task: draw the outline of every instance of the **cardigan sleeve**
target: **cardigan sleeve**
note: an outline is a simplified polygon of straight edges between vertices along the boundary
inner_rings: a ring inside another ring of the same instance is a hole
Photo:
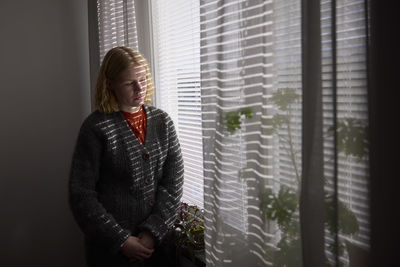
[[[161,243],[163,239],[172,227],[175,221],[180,204],[180,200],[182,196],[183,187],[184,169],[183,161],[180,146],[172,120],[168,117],[167,125],[168,133],[168,151],[166,160],[163,167],[163,175],[157,187],[156,200],[151,214],[143,223],[139,225],[139,229],[149,231],[154,237],[157,244]]]
[[[120,248],[125,241],[131,234],[128,230],[123,229],[116,221],[111,214],[108,213],[103,206],[97,199],[96,184],[99,176],[100,162],[102,150],[102,144],[100,140],[93,130],[89,123],[84,123],[81,128],[72,161],[69,184],[69,203],[74,217],[84,234],[91,239],[102,243],[109,249],[111,253],[117,253]]]

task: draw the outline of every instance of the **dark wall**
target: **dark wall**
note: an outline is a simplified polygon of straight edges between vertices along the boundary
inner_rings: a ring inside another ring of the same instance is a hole
[[[90,112],[89,63],[87,0],[40,0],[36,1],[24,0],[0,0],[0,170],[0,266],[84,266],[82,236],[71,215],[67,200],[67,182],[72,153],[79,126],[84,118]]]
[[[370,11],[371,19],[370,29],[371,35],[369,79],[370,141],[371,193],[371,238],[372,266],[399,266],[399,252],[400,226],[398,218],[400,189],[399,163],[400,159],[400,133],[399,128],[400,102],[400,81],[399,77],[400,47],[398,25],[400,25],[399,6],[398,1],[392,0],[387,1],[371,0],[371,7]]]

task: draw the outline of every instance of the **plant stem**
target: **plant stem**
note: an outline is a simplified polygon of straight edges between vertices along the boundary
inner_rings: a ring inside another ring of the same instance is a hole
[[[296,158],[294,151],[293,143],[292,132],[290,124],[291,113],[289,108],[288,110],[287,113],[288,118],[287,123],[288,134],[289,140],[289,146],[290,152],[289,156],[291,160],[294,167],[297,181],[298,185],[300,184],[301,180],[300,174],[299,174],[297,165]]]

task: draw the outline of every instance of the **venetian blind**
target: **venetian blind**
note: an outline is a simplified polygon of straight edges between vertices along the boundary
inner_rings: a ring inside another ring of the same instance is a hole
[[[137,50],[138,48],[136,25],[134,0],[98,0],[97,4],[98,22],[100,63],[109,49],[118,46],[127,46]]]
[[[201,114],[200,81],[200,25],[199,18],[200,10],[198,0],[180,0],[172,1],[152,0],[152,12],[155,67],[155,80],[157,96],[157,106],[166,111],[172,118],[176,127],[183,155],[185,171],[183,197],[183,201],[203,207],[203,164]]]

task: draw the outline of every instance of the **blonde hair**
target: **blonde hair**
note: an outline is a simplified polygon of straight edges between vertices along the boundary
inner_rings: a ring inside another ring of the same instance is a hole
[[[112,90],[108,86],[108,81],[116,80],[124,70],[133,65],[139,65],[144,67],[146,71],[146,83],[147,85],[146,90],[145,103],[150,104],[154,92],[154,88],[150,71],[147,62],[143,56],[137,51],[128,47],[121,46],[119,47],[115,47],[108,51],[104,58],[100,68],[95,90],[95,106],[100,112],[107,113],[115,112],[120,110],[118,104],[117,100]]]

